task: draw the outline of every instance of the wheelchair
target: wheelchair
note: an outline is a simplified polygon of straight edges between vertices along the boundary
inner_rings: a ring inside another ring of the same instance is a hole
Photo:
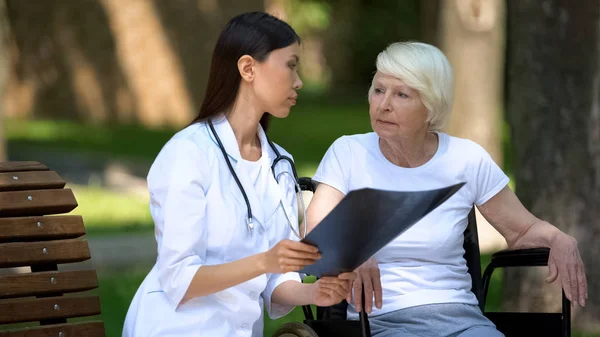
[[[527,337],[534,336],[557,337],[571,337],[571,304],[562,289],[562,311],[557,313],[535,312],[485,312],[485,303],[493,271],[498,268],[547,266],[549,248],[537,248],[518,250],[506,250],[498,252],[493,255],[482,276],[475,210],[474,206],[468,216],[468,225],[464,233],[464,256],[472,281],[472,292],[476,295],[481,310],[496,326],[507,337]],[[332,307],[317,307],[315,318],[311,306],[304,306],[303,311],[305,318],[303,323],[297,322],[283,324],[272,337],[371,337],[368,316],[364,311],[360,313],[358,321],[346,320],[347,301],[344,301]],[[303,191],[315,192],[317,183],[310,178],[305,177],[299,179],[299,184]],[[364,303],[364,291],[361,297]]]

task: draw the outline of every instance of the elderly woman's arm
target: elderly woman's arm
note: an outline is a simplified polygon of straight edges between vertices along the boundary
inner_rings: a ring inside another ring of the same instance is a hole
[[[519,249],[539,247],[550,247],[550,254],[548,263],[549,273],[546,282],[553,282],[559,277],[567,298],[573,302],[584,306],[587,298],[587,284],[584,266],[579,253],[577,241],[572,237],[564,233],[549,223],[538,219],[525,208],[511,189],[507,186],[488,201],[478,207],[483,216],[504,236],[510,249]]]

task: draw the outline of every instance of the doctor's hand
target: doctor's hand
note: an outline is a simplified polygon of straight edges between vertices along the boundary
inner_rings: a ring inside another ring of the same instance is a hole
[[[318,252],[318,248],[307,244],[290,240],[283,240],[264,254],[264,265],[266,269],[266,273],[273,273],[278,274],[298,271],[305,267],[305,266],[314,264],[317,260],[321,258],[321,254]]]
[[[381,309],[382,305],[382,289],[378,264],[374,256],[372,257],[356,269],[357,277],[354,282],[353,288],[355,308],[357,312],[362,312],[363,306],[361,295],[362,288],[364,287],[365,299],[364,308],[369,315],[372,311],[373,303],[373,296],[375,299],[376,308]],[[351,302],[348,298],[349,304]]]
[[[341,274],[337,277],[323,277],[319,279],[312,285],[311,294],[311,303],[323,307],[331,306],[337,304],[346,299],[351,292],[352,284],[357,276],[355,272],[345,273]]]

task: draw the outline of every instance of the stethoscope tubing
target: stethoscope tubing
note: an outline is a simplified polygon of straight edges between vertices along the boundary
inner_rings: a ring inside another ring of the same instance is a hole
[[[250,203],[246,193],[232,165],[228,155],[217,133],[211,120],[208,120],[208,125],[221,151],[231,173],[237,185],[243,196],[247,209],[247,214],[246,223],[250,230],[254,229],[252,211]],[[306,209],[303,198],[296,169],[292,159],[290,157],[282,155],[280,153],[272,141],[267,136],[267,142],[276,155],[272,165],[271,166],[271,170],[277,183],[279,183],[278,177],[285,173],[290,174],[287,172],[282,172],[278,175],[275,174],[275,166],[282,160],[287,161],[292,171],[296,193],[300,193],[300,197],[303,210],[304,221],[306,221]],[[294,229],[290,219],[285,209],[283,210],[289,225],[293,232],[301,239],[306,236],[306,226],[304,226],[304,236],[300,236],[298,232]],[[281,207],[283,208],[282,202],[280,200]]]

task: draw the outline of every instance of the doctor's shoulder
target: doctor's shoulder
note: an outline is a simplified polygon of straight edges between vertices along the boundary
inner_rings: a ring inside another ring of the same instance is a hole
[[[151,166],[147,178],[149,188],[156,182],[169,180],[171,175],[187,175],[199,177],[208,182],[211,170],[215,162],[213,152],[211,148],[212,142],[206,131],[205,123],[195,123],[179,131],[169,140],[162,147]]]

